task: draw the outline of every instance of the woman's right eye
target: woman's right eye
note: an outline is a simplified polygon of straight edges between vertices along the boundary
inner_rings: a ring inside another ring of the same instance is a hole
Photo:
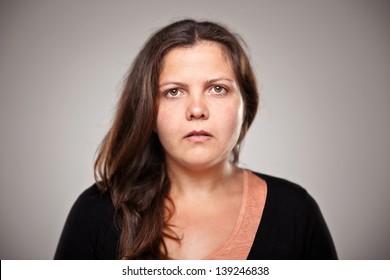
[[[181,93],[181,91],[179,89],[175,88],[173,89],[171,89],[165,92],[164,95],[168,97],[176,97],[180,95]]]

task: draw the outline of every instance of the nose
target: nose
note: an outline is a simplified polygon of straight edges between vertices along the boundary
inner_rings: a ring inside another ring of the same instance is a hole
[[[186,116],[187,120],[201,119],[205,120],[209,118],[209,112],[206,100],[205,101],[205,96],[201,95],[191,95],[189,99],[186,111]]]

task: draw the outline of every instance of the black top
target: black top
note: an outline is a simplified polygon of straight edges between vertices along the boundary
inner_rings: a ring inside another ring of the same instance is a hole
[[[267,181],[267,193],[266,202],[260,224],[256,234],[255,239],[247,259],[257,260],[264,259],[337,259],[336,251],[329,231],[318,206],[314,199],[301,187],[286,180],[258,173],[253,173]],[[107,193],[101,193],[95,184],[81,194],[73,206],[66,221],[54,258],[59,259],[117,259],[117,246],[119,238],[119,233],[113,225],[114,215],[114,209],[112,201]]]

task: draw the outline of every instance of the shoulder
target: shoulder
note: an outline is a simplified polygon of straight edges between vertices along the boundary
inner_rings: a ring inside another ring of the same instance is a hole
[[[94,230],[101,227],[104,223],[101,222],[107,222],[112,221],[114,213],[114,207],[111,199],[109,193],[103,192],[98,188],[97,184],[93,184],[93,185],[84,190],[78,197],[74,203],[71,209],[67,219],[66,224],[70,226],[77,226],[82,228],[85,230],[89,229]]]
[[[106,192],[101,191],[96,183],[86,189],[81,193],[77,199],[75,204],[77,204],[93,206],[98,205],[96,206],[101,206],[105,204],[110,204],[111,200],[110,195]]]
[[[267,193],[266,202],[260,226],[255,239],[249,258],[252,259],[335,259],[337,256],[331,236],[321,212],[316,202],[304,188],[299,185],[288,180],[260,173],[252,172],[254,174],[264,180],[267,185]]]
[[[254,172],[255,175],[263,179],[267,185],[267,194],[263,217],[266,221],[266,219],[283,221],[283,224],[295,228],[297,224],[293,225],[295,223],[299,223],[303,226],[306,223],[312,223],[319,219],[322,219],[322,215],[319,207],[316,201],[308,192],[305,188],[291,181],[269,175]]]
[[[299,185],[295,183],[288,180],[273,176],[252,171],[252,173],[259,177],[265,181],[267,185],[267,204],[281,204],[288,208],[291,207],[298,207],[300,208],[306,205],[307,207],[307,203],[315,203],[313,198],[309,194],[306,189]]]
[[[113,209],[113,205],[110,196],[107,192],[102,192],[98,187],[96,183],[82,192],[77,199],[74,204],[71,211],[75,214],[81,214],[90,218],[97,216],[101,216],[101,214],[111,212]]]
[[[117,239],[117,232],[113,224],[114,214],[114,207],[109,195],[100,191],[96,183],[81,193],[73,205],[66,220],[57,248],[54,259],[115,259],[116,255],[115,251]]]

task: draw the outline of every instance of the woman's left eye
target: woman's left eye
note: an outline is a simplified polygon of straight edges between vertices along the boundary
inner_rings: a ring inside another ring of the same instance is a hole
[[[227,93],[227,89],[221,86],[217,85],[215,86],[214,86],[209,90],[213,93],[218,94],[225,94]]]

